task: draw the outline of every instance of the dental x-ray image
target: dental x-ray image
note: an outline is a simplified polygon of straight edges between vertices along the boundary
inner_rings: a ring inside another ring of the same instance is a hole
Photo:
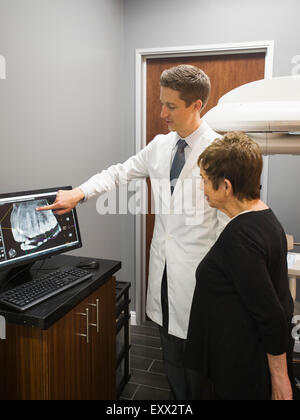
[[[43,199],[41,200],[36,200],[27,202],[15,203],[13,204],[13,208],[10,219],[12,232],[15,241],[21,243],[21,249],[24,251],[32,250],[42,245],[49,240],[54,238],[62,231],[52,211],[42,212],[37,212],[35,208],[49,205],[47,200]]]
[[[65,249],[72,246],[78,242],[78,236],[73,213],[66,214],[61,216],[56,215],[51,211],[36,212],[36,208],[52,204],[57,194],[46,195],[42,197],[35,197],[25,200],[13,199],[0,203],[0,265],[6,261],[23,259],[31,255],[46,255],[54,250]]]

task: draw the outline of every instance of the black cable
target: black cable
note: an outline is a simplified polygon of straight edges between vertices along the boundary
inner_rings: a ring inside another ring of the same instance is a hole
[[[33,264],[28,264],[30,265],[27,265],[21,269],[13,275],[5,280],[4,281],[1,285],[0,291],[2,291],[6,289],[7,285],[11,282],[21,274],[26,271],[29,271],[32,265]]]

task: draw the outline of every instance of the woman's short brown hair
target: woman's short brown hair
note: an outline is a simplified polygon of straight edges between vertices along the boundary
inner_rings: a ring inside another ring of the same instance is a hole
[[[210,80],[206,73],[196,66],[188,65],[180,65],[167,69],[162,72],[160,79],[160,85],[180,92],[180,98],[185,101],[186,106],[189,107],[191,104],[199,99],[202,101],[202,111],[207,103],[210,95],[211,87]]]
[[[260,181],[263,165],[262,155],[261,150],[257,143],[245,134],[241,132],[229,132],[221,138],[214,141],[199,157],[198,162],[198,166],[203,168],[207,176],[212,182],[213,188],[217,190],[221,182],[227,179],[231,182],[234,195],[241,201],[245,200],[260,199]]]

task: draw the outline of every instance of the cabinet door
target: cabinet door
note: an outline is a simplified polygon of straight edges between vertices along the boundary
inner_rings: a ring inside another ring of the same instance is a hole
[[[86,336],[88,330],[87,326],[86,309],[88,308],[87,303],[87,298],[51,327],[48,331],[49,378],[49,389],[50,399],[67,400],[86,400],[91,399],[92,392],[91,385],[91,372],[90,368],[91,362],[91,353],[90,342],[86,339],[91,338]]]
[[[91,376],[93,391],[93,399],[98,400],[104,400],[115,399],[116,391],[115,380],[116,358],[116,343],[115,302],[115,278],[111,278],[106,284],[91,295],[89,300],[90,305],[93,309],[91,313],[92,328],[91,335],[91,347],[92,355]],[[98,318],[97,315],[97,308],[98,310]]]
[[[50,399],[90,400],[91,399],[100,400],[115,399],[115,279],[111,278],[108,282],[93,293],[63,318],[51,327],[48,331],[49,379]]]
[[[27,326],[7,324],[7,340],[0,340],[0,400],[42,400],[48,398],[48,377],[47,362],[46,339],[44,331]]]

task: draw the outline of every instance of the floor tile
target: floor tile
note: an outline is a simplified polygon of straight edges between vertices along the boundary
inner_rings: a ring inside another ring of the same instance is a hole
[[[143,325],[149,327],[158,327],[158,324],[157,324],[150,320],[145,320],[147,321],[144,321]]]
[[[162,361],[154,360],[150,368],[150,372],[156,373],[165,374],[164,370],[163,363]]]
[[[147,371],[151,367],[153,363],[153,359],[149,358],[142,357],[136,356],[131,356],[130,361],[131,368]]]
[[[148,372],[141,371],[136,369],[131,369],[131,374],[130,383],[132,383],[149,386],[156,388],[168,390],[169,386],[166,378],[165,375]]]
[[[169,400],[170,393],[167,379],[163,368],[162,353],[159,330],[158,326],[151,321],[146,321],[142,326],[130,326],[130,340],[131,344],[130,355],[130,361],[131,375],[130,380],[124,389],[120,397],[123,400]]]
[[[131,334],[136,334],[150,336],[155,337],[159,337],[159,331],[158,327],[137,326],[132,326],[131,329]]]
[[[141,385],[138,389],[134,396],[134,400],[157,400],[155,401],[164,400],[169,400],[170,394],[169,390],[164,390],[153,388],[146,386]]]
[[[160,349],[158,348],[141,346],[139,345],[132,345],[131,350],[131,355],[133,356],[137,356],[149,358],[157,360],[162,360],[162,353]]]
[[[143,346],[156,348],[161,349],[161,343],[160,338],[156,337],[151,337],[143,335],[141,335],[131,334],[131,344],[135,345],[139,345]]]
[[[139,386],[140,385],[136,384],[128,383],[125,387],[121,395],[121,398],[124,399],[132,399],[136,392]]]

